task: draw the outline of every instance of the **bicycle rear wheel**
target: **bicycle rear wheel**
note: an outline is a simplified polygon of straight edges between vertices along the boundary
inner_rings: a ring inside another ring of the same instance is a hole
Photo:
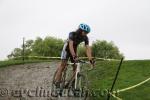
[[[57,72],[58,71],[55,72],[52,79],[51,90],[51,96],[54,97],[62,96],[62,93],[65,85],[66,79],[66,70],[68,69],[64,68],[66,69],[62,72],[62,76],[59,84],[59,89],[57,86],[56,88],[55,79]]]
[[[57,97],[58,95],[56,89],[55,82],[55,78],[57,71],[56,71],[53,76],[52,80],[51,89],[51,96],[53,97]]]

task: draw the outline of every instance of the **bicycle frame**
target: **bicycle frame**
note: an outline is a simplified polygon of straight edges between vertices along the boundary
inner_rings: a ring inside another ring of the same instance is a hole
[[[59,90],[55,92],[55,88],[56,88],[54,84],[54,80],[57,70],[55,73],[53,78],[52,87],[52,91],[54,91],[50,94],[53,96],[57,96],[56,97],[61,95],[63,95],[59,93],[63,93],[60,91],[63,91],[64,88],[64,94],[67,89],[65,86],[66,84],[65,85],[66,79],[66,73],[68,66],[68,65],[72,65],[76,64],[76,70],[72,77],[71,78],[69,82],[69,86],[68,91],[70,91],[70,89],[73,89],[73,91],[78,91],[79,89],[79,92],[82,88],[81,85],[84,79],[85,81],[86,79],[82,73],[81,68],[82,65],[80,64],[87,63],[85,64],[90,64],[90,62],[82,61],[84,60],[80,60],[76,63],[67,63],[67,65],[64,70],[63,73],[62,77],[61,78],[62,82],[61,80],[61,86],[60,90]],[[73,85],[72,87],[72,83],[74,81]],[[73,92],[76,93],[78,92]],[[79,78],[78,76],[79,74]],[[84,86],[86,86],[85,84]],[[76,95],[75,93],[74,95]]]
[[[77,63],[68,63],[68,65],[72,65],[76,64],[77,66],[75,74],[75,82],[74,87],[76,90],[77,86],[77,80],[78,76],[77,76],[79,72],[80,74],[81,69],[80,66],[81,68],[81,63],[91,64],[88,62],[84,62],[86,61],[79,60],[79,62]]]
[[[77,65],[75,77],[75,88],[76,90],[77,82],[77,76],[80,71],[80,63],[77,63]]]

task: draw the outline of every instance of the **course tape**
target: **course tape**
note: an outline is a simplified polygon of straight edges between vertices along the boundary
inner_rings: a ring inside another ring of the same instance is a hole
[[[150,76],[149,78],[135,85],[122,89],[115,91],[112,92],[113,94],[125,91],[132,89],[141,85],[149,81],[150,80]]]
[[[110,92],[108,93],[113,97],[118,100],[124,100],[120,98]]]
[[[141,85],[149,81],[150,80],[150,76],[149,78],[135,85],[122,89],[116,91],[110,92],[109,93],[111,96],[118,100],[124,100],[120,98],[115,95],[117,93],[126,91],[132,89]]]
[[[24,56],[25,58],[27,57],[28,58],[55,58],[53,59],[57,58],[60,59],[60,57],[51,57],[39,56]],[[18,57],[15,58],[22,58],[23,56],[18,56]]]
[[[54,59],[61,59],[61,57],[51,57],[39,56],[24,56],[25,58],[27,57],[28,58],[41,58]],[[113,61],[121,61],[118,59],[108,59],[104,58],[92,57],[98,60],[102,60]],[[84,59],[88,59],[88,57],[80,57],[78,58]],[[18,56],[19,57],[14,57],[17,58],[22,58],[23,56]]]

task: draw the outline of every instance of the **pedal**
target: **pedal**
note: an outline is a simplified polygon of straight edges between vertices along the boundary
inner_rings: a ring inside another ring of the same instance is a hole
[[[74,96],[77,97],[81,97],[81,93],[82,93],[80,89],[75,89],[74,92]]]

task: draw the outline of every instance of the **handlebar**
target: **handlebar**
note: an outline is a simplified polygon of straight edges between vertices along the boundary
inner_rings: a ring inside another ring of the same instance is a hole
[[[82,60],[78,60],[77,62],[73,63],[67,63],[67,65],[73,65],[79,63],[81,63],[84,64],[82,63],[87,64],[92,64],[90,62]],[[96,69],[93,67],[90,68],[86,71],[91,71]]]
[[[67,63],[67,65],[73,65],[79,63],[84,63],[89,64],[91,63],[83,60],[78,60],[77,62],[73,63]]]

